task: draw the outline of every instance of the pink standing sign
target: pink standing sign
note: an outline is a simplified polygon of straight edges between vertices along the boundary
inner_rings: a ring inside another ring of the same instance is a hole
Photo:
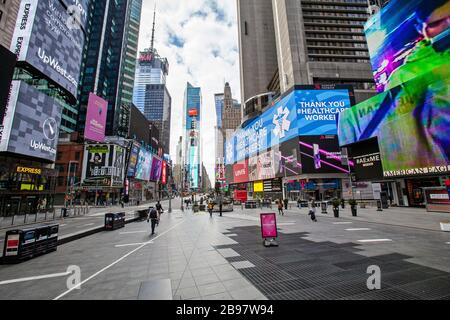
[[[277,226],[276,219],[276,214],[274,213],[266,213],[260,215],[261,223],[261,227],[262,237],[265,238],[277,238],[278,236]]]

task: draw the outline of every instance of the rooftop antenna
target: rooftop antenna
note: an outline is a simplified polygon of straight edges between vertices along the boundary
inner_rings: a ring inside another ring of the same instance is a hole
[[[152,32],[151,45],[151,52],[153,52],[154,48],[154,44],[155,30],[155,26],[156,10],[156,0],[155,3],[154,9],[153,22]]]

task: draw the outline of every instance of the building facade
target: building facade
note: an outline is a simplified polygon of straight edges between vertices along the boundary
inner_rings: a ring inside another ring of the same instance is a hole
[[[128,0],[112,1],[103,0],[91,2],[91,17],[87,32],[88,36],[82,68],[79,96],[79,113],[77,129],[80,133],[84,131],[89,93],[94,93],[108,101],[108,112],[106,126],[106,135],[125,137],[128,132],[135,74],[142,0]]]
[[[0,45],[4,46],[5,48],[9,48],[10,46],[16,23],[17,15],[20,3],[20,0],[5,0],[0,2]]]
[[[201,88],[192,86],[189,82],[187,85],[185,92],[184,103],[183,130],[185,135],[184,139],[185,143],[183,155],[184,155],[185,173],[185,186],[184,190],[194,192],[200,191],[201,185],[201,125],[201,113],[202,103]]]
[[[146,118],[157,126],[161,134],[159,138],[164,149],[164,153],[170,153],[170,139],[171,117],[171,111],[172,99],[166,85],[164,84],[150,84],[145,86],[144,114]]]
[[[272,0],[237,0],[238,16],[239,43],[240,61],[241,93],[242,104],[244,105],[247,100],[257,95],[268,92],[267,88],[271,80],[274,76],[278,67],[275,36],[274,22],[272,4]]]

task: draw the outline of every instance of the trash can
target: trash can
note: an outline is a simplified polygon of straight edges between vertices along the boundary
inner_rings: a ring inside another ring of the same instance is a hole
[[[321,205],[321,209],[323,214],[327,214],[327,202],[322,202]]]
[[[138,215],[140,220],[142,221],[147,220],[148,216],[148,210],[138,210]]]
[[[19,263],[25,260],[47,253],[57,250],[59,225],[55,224],[56,225],[47,225],[26,229],[10,230],[6,232],[2,263],[10,264],[11,263]]]
[[[110,231],[115,230],[121,228],[125,226],[125,213],[109,213],[105,214],[105,226],[104,224],[105,229]]]

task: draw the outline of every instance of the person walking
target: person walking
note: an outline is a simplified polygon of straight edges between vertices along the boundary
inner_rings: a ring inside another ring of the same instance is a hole
[[[311,218],[312,221],[317,222],[316,215],[316,203],[314,199],[311,199],[310,204],[309,202],[310,211],[309,209],[309,214],[308,214]]]
[[[278,209],[279,215],[284,215],[283,206],[283,202],[280,198],[278,201]]]
[[[208,204],[208,211],[210,215],[211,219],[212,218],[213,208],[214,210],[214,205],[212,201],[211,200]]]
[[[151,228],[152,232],[151,235],[154,235],[155,233],[155,228],[158,223],[159,225],[159,216],[158,212],[154,207],[150,207],[149,210],[149,214],[147,222],[148,224],[151,220]]]
[[[222,217],[223,208],[223,204],[221,200],[219,204],[219,209],[220,217]]]
[[[156,211],[157,210],[159,215],[161,215],[164,211],[160,202],[161,201],[157,201],[156,207]]]

